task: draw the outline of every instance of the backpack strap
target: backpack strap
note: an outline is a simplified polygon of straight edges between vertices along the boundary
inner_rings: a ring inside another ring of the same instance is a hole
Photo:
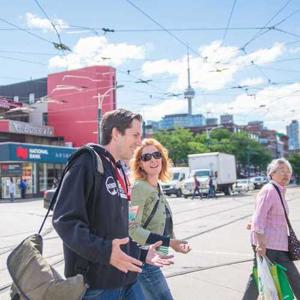
[[[91,145],[85,145],[79,149],[70,156],[66,165],[64,169],[60,180],[58,185],[52,198],[47,212],[45,216],[38,232],[38,234],[40,234],[42,230],[46,220],[49,214],[51,209],[53,209],[54,206],[60,189],[63,181],[63,179],[66,174],[74,163],[78,157],[84,153],[88,153],[92,156],[93,160],[93,165],[97,166],[96,170],[102,175],[103,173],[104,175],[104,170],[103,163],[101,158]]]

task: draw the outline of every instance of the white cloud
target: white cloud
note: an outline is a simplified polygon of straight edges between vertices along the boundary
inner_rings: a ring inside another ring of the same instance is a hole
[[[43,29],[45,32],[50,31],[54,31],[54,29],[50,22],[47,18],[41,18],[31,13],[26,13],[25,17],[27,25],[30,28],[36,28]],[[60,19],[55,19],[51,20],[56,27],[59,32],[63,31],[65,29],[69,28],[69,25],[64,21]]]
[[[251,53],[241,56],[236,59],[235,63],[240,64],[250,65],[253,61],[255,64],[260,65],[270,63],[277,59],[278,57],[284,53],[285,49],[284,44],[282,43],[276,43],[270,48],[264,49],[260,49]]]
[[[300,47],[296,47],[298,48],[293,48],[289,49],[289,52],[293,54],[297,54],[300,53]]]
[[[241,53],[237,47],[221,46],[221,41],[215,41],[210,44],[199,48],[199,56],[191,55],[190,59],[192,86],[203,90],[218,90],[223,88],[227,85],[232,83],[237,72],[252,64],[252,62],[258,65],[270,63],[282,55],[285,50],[284,45],[276,42],[271,48],[261,49],[245,55]],[[165,73],[177,76],[177,80],[170,85],[170,91],[182,91],[187,85],[187,70],[186,56],[176,60],[161,60],[150,62],[145,62],[142,68],[144,75],[148,77],[151,76],[165,74]]]
[[[63,57],[64,56],[58,56],[52,57],[49,61],[49,68],[66,68],[71,69],[84,67],[92,65],[105,65],[105,64],[117,66],[123,64],[126,60],[133,59],[143,59],[145,56],[145,51],[144,47],[140,46],[132,45],[125,43],[119,43],[117,44],[109,43],[105,36],[88,37],[79,39],[77,43],[74,47],[72,52]]]
[[[229,107],[231,113],[245,120],[244,123],[246,123],[250,120],[262,120],[271,129],[281,130],[281,131],[285,132],[284,124],[285,125],[293,119],[300,119],[300,107],[299,103],[300,97],[300,83],[291,84],[282,86],[270,86],[256,93],[255,96],[249,96],[245,93],[239,95],[233,101],[225,103],[208,103],[202,107],[202,111],[212,111],[216,114],[222,114],[229,111]]]
[[[157,104],[153,104],[150,106],[146,106],[141,112],[145,120],[152,120],[157,121],[161,119],[164,115],[168,114],[187,113],[187,102],[186,100],[173,98],[174,99],[169,99],[164,101]]]
[[[260,77],[256,77],[258,78],[249,78],[241,81],[240,84],[242,86],[255,86],[265,83],[265,80],[262,78]]]

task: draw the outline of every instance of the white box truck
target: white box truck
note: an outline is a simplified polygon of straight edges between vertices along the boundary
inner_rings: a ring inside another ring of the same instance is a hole
[[[182,191],[184,196],[191,195],[194,188],[194,181],[193,177],[195,174],[200,183],[200,189],[203,194],[207,194],[209,187],[209,176],[211,176],[217,192],[223,192],[227,195],[230,195],[232,191],[232,187],[235,182],[237,178],[236,173],[236,163],[234,155],[217,152],[212,153],[192,154],[188,155],[188,162],[191,172],[191,177],[187,180],[186,180]]]

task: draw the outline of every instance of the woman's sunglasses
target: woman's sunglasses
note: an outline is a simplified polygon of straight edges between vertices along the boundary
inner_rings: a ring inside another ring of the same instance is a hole
[[[162,154],[158,151],[154,151],[156,152],[149,153],[145,153],[141,155],[141,160],[145,162],[150,161],[152,157],[155,159],[160,159],[162,158]]]

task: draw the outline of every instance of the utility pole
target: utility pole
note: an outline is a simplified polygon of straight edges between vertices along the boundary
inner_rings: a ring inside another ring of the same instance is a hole
[[[110,92],[119,88],[121,88],[125,86],[123,85],[115,85],[117,86],[112,87],[109,89],[102,95],[99,93],[97,93],[97,96],[94,96],[97,98],[98,104],[97,115],[98,133],[98,144],[101,144],[102,140],[101,131],[102,111],[102,108],[103,102],[105,98]]]

